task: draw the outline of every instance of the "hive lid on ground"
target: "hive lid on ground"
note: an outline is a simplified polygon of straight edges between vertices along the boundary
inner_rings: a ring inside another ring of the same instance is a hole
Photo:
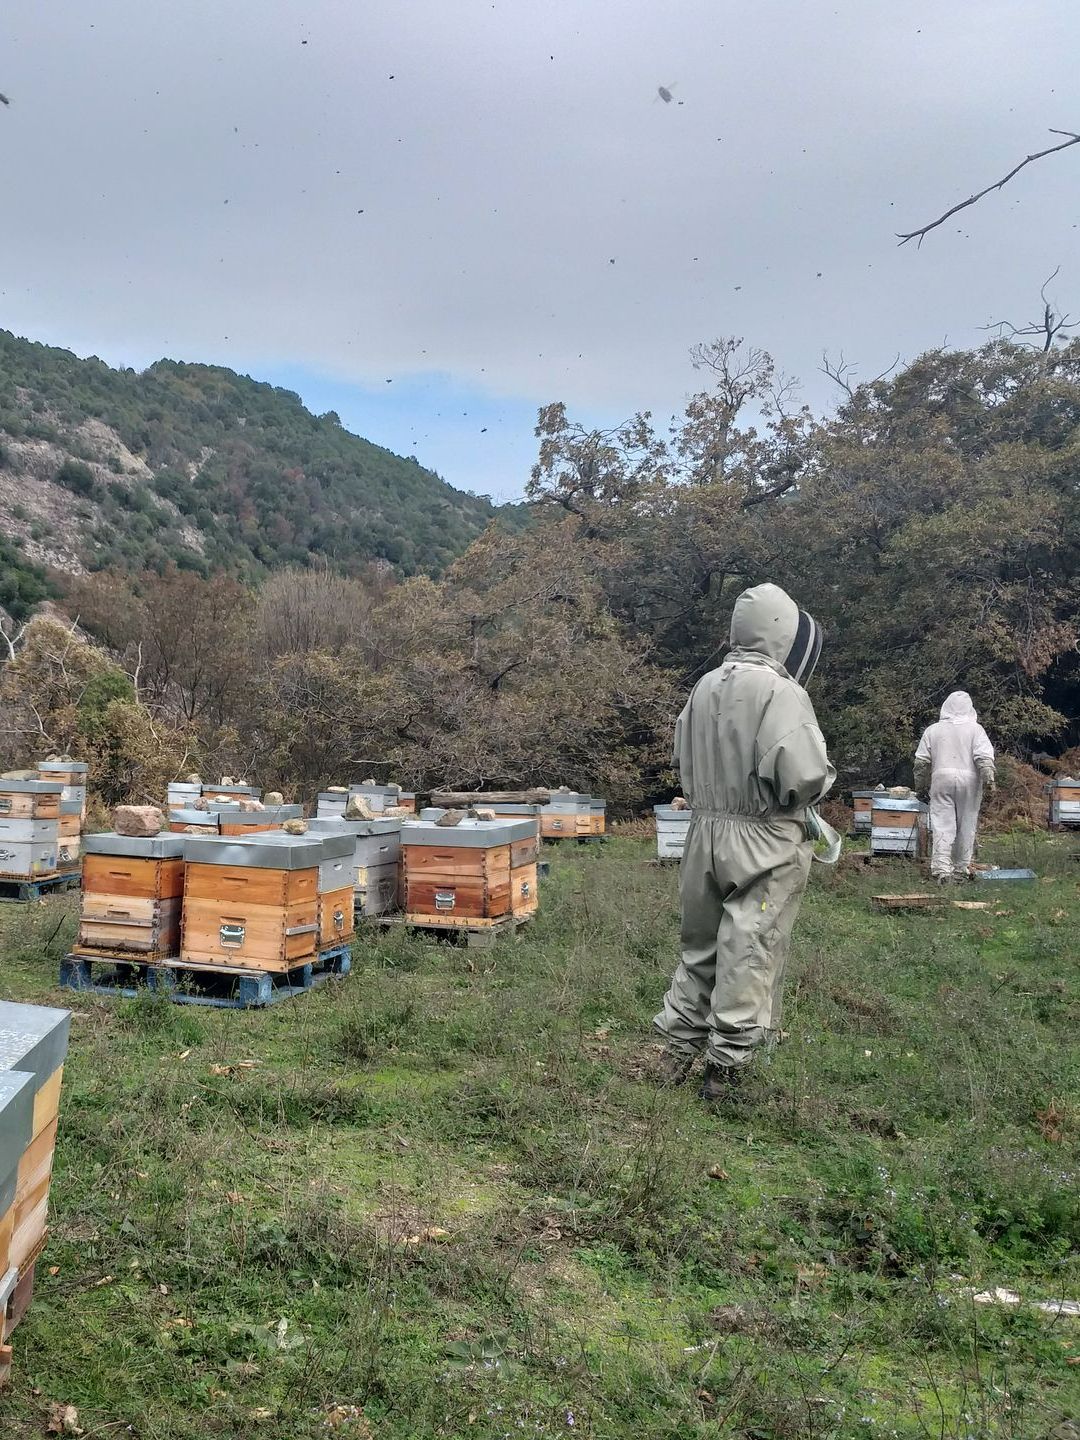
[[[71,1014],[70,1010],[0,1001],[0,1071],[21,1071],[33,1076],[33,1094],[63,1063],[67,1048]]]
[[[309,833],[316,833],[320,835],[335,833],[346,833],[355,838],[378,835],[396,834],[401,831],[403,822],[400,817],[394,817],[354,820],[332,817],[318,817],[308,821]]]
[[[0,792],[9,793],[26,793],[48,795],[54,794],[61,795],[65,787],[60,781],[0,779]]]
[[[879,810],[909,813],[928,813],[929,806],[915,797],[904,798],[887,796],[876,792],[874,808]]]
[[[666,820],[681,821],[688,823],[693,813],[691,809],[682,807],[675,807],[669,804],[658,804],[653,807],[654,815],[658,818]]]
[[[82,846],[84,854],[99,854],[151,859],[157,860],[183,857],[186,838],[183,834],[163,832],[151,837],[139,837],[119,835],[113,831],[82,836]]]
[[[88,771],[88,764],[84,762],[66,761],[40,761],[37,767],[41,775],[58,773],[63,774],[75,774],[86,775]]]
[[[249,837],[185,836],[184,859],[188,863],[286,870],[316,868],[324,857],[320,837],[294,836],[272,832],[258,832]]]
[[[403,824],[401,839],[403,847],[422,845],[446,848],[493,848],[535,838],[535,823],[528,818],[516,819],[508,817],[497,821],[462,820],[457,826],[442,826],[423,820]]]
[[[0,1219],[8,1211],[14,1197],[19,1163],[24,1152],[33,1138],[33,1115],[36,1086],[32,1075],[24,1071],[9,1070],[0,1073]]]

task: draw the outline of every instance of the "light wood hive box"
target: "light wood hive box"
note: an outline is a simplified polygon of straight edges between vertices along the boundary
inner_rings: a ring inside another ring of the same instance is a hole
[[[58,782],[35,780],[18,781],[14,780],[0,780],[0,817],[14,819],[59,819],[63,786]]]
[[[71,1015],[67,1010],[0,1002],[0,1072],[15,1072],[29,1076],[30,1123],[28,1141],[18,1161],[8,1247],[8,1268],[23,1274],[35,1261],[45,1241],[49,1191],[55,1148],[63,1070]]]
[[[458,826],[442,827],[429,820],[403,825],[401,840],[404,905],[406,916],[437,923],[494,922],[514,914],[524,916],[533,913],[537,906],[537,841],[533,819],[509,819],[492,821],[462,821]]]
[[[187,836],[186,841],[181,963],[197,966],[282,973],[314,956],[318,942],[318,869],[322,856],[322,844],[313,837],[270,832],[243,838]]]
[[[82,866],[82,893],[79,934],[75,954],[127,954],[147,961],[176,958],[180,949],[180,927],[184,878],[184,837],[168,833],[152,837],[130,837],[109,833],[86,836]]]

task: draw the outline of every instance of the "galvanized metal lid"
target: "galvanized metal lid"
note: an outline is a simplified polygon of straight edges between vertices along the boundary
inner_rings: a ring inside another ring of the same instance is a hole
[[[219,821],[219,812],[182,808],[169,810],[169,823],[191,825],[198,825],[210,829],[217,829]]]
[[[497,821],[481,821],[465,819],[455,826],[440,826],[434,823],[421,820],[405,823],[402,828],[401,841],[403,847],[422,845],[449,848],[493,848],[536,837],[535,823],[527,818],[516,820],[508,817]]]
[[[856,788],[849,791],[853,798],[877,798],[885,796],[888,792],[874,788]]]
[[[0,1217],[6,1214],[14,1198],[19,1164],[23,1154],[33,1138],[33,1116],[35,1087],[34,1076],[24,1071],[8,1070],[0,1073]]]
[[[588,802],[592,801],[594,797],[589,793],[577,792],[569,792],[551,791],[550,798],[548,804],[556,804],[562,802]]]
[[[119,835],[113,832],[84,835],[82,842],[83,853],[155,859],[179,858],[183,856],[186,836],[175,833],[164,833],[151,837],[139,837]]]
[[[262,792],[258,787],[231,785],[217,785],[203,783],[202,788],[202,794],[208,798],[219,796],[230,798],[242,797],[259,798]]]
[[[494,802],[489,804],[480,799],[473,802],[475,807],[481,809],[489,809],[500,815],[523,816],[533,816],[541,814],[541,806],[537,804],[530,804],[514,802]]]
[[[668,805],[654,805],[653,810],[655,816],[660,819],[689,822],[693,812],[690,808],[676,807]]]
[[[928,805],[914,797],[906,798],[883,796],[876,793],[874,808],[887,811],[910,813],[928,813]]]
[[[360,837],[390,835],[399,833],[402,829],[403,821],[401,817],[382,817],[371,819],[348,820],[336,817],[318,817],[308,820],[308,830],[319,834],[346,833],[352,837]]]
[[[320,862],[324,860],[351,857],[355,850],[355,841],[353,836],[339,830],[301,836],[293,836],[281,831],[268,832],[261,835],[252,835],[250,843],[263,842],[273,845],[287,845],[299,839],[316,843],[321,847]]]
[[[76,774],[86,775],[88,771],[88,764],[84,762],[66,761],[43,761],[38,764],[37,768],[40,774],[53,773]]]
[[[60,803],[60,815],[69,814],[81,815],[83,802],[79,799],[62,799]]]
[[[71,1015],[70,1010],[0,1001],[0,1071],[21,1071],[32,1076],[34,1094],[50,1078],[63,1062],[67,1049]]]
[[[250,836],[220,837],[211,835],[185,837],[184,858],[187,863],[237,866],[243,868],[264,868],[290,871],[317,868],[323,857],[321,839],[317,837],[287,835],[282,832],[259,832]]]
[[[405,793],[400,786],[391,784],[386,785],[374,783],[361,783],[349,785],[349,794],[375,794],[396,795]]]
[[[58,781],[0,779],[0,793],[61,794],[65,786]]]
[[[302,807],[298,805],[285,805],[278,807],[269,807],[261,811],[243,811],[222,806],[212,806],[212,813],[217,815],[221,823],[231,825],[273,825],[282,823],[287,820],[302,818]]]
[[[589,802],[589,808],[592,813],[606,813],[606,801],[598,799],[591,799]]]
[[[541,813],[570,814],[580,814],[589,813],[591,803],[587,796],[576,799],[569,799],[563,796],[541,807]]]

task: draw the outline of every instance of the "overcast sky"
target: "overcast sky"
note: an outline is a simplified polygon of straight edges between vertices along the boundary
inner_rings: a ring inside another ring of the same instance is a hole
[[[616,420],[642,407],[670,414],[695,381],[686,353],[695,341],[733,332],[768,348],[818,407],[830,398],[817,366],[823,349],[842,350],[868,374],[941,341],[976,343],[986,321],[1034,313],[1041,281],[1060,264],[1053,293],[1080,312],[1080,147],[1042,162],[926,240],[898,251],[892,232],[927,220],[1048,142],[1047,127],[1080,128],[1080,6],[1069,0],[495,0],[6,0],[0,8],[0,134],[0,326],[117,363],[143,365],[160,356],[225,363],[299,390],[314,409],[336,408],[350,427],[433,466],[460,487],[507,497],[520,493],[532,458],[535,407],[556,398],[590,421]]]

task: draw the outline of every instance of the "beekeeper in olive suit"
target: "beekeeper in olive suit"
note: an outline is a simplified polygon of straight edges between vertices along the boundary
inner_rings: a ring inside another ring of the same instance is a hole
[[[924,792],[929,788],[932,835],[931,874],[942,884],[970,877],[983,791],[995,789],[995,751],[979,721],[970,697],[965,691],[955,691],[948,696],[941,707],[940,719],[924,731],[915,754],[915,790]]]
[[[722,665],[699,680],[676,724],[674,758],[692,814],[681,867],[682,957],[654,1026],[666,1043],[666,1079],[677,1084],[688,1078],[696,1056],[704,1049],[707,1061],[701,1095],[711,1102],[733,1097],[756,1050],[780,1024],[784,972],[792,929],[808,878],[813,848],[806,811],[828,791],[835,777],[811,701],[803,688],[819,657],[823,632],[778,585],[765,583],[742,592],[735,604],[730,633],[732,649]]]

